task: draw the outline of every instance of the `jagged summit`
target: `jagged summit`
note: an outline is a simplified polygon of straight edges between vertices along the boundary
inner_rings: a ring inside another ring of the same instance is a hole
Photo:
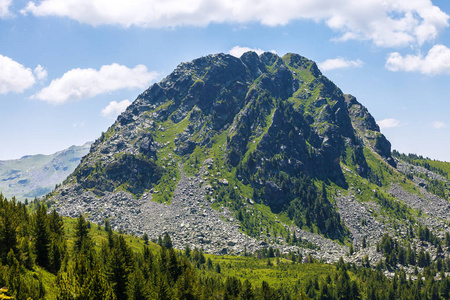
[[[94,145],[91,154],[99,151],[104,154],[121,153],[135,155],[140,154],[147,158],[157,159],[157,149],[162,146],[155,140],[155,133],[161,129],[155,124],[167,122],[178,124],[186,119],[189,124],[174,139],[174,152],[180,156],[192,154],[196,146],[206,146],[214,135],[227,131],[227,159],[234,167],[246,153],[252,135],[261,135],[262,128],[268,130],[256,148],[265,148],[274,155],[280,152],[287,152],[307,175],[330,179],[344,184],[339,164],[340,157],[347,147],[351,147],[361,164],[361,175],[366,173],[363,155],[358,149],[362,146],[356,137],[351,118],[359,131],[364,132],[366,137],[375,141],[371,146],[387,160],[391,161],[389,143],[380,132],[372,116],[352,96],[345,96],[334,84],[321,74],[315,63],[297,54],[288,54],[282,57],[269,52],[258,55],[253,52],[247,52],[239,59],[233,56],[224,54],[209,55],[180,65],[167,77],[159,83],[154,84],[137,98],[106,133]],[[111,156],[91,155],[81,164],[82,173],[76,172],[77,180],[83,182],[96,163],[112,163]],[[158,180],[159,169],[149,164],[143,172],[151,171],[156,174],[153,181]],[[274,134],[283,134],[285,144],[275,145]],[[117,183],[107,184],[106,190],[111,191],[123,182],[119,178]],[[263,118],[270,116],[276,122],[268,126]],[[135,161],[128,161],[128,165],[134,165]],[[110,135],[121,130],[122,134]],[[291,119],[286,120],[287,113]],[[276,107],[281,103],[283,107]]]
[[[380,132],[373,117],[354,97],[345,94],[332,82],[322,74],[314,62],[296,54],[287,54],[282,57],[269,52],[259,55],[248,51],[239,58],[225,54],[208,55],[180,65],[162,81],[154,84],[141,94],[116,121],[92,146],[90,152],[63,185],[48,196],[63,214],[72,215],[87,213],[92,221],[99,222],[109,219],[115,227],[141,234],[146,231],[152,237],[168,232],[173,235],[175,245],[182,247],[186,244],[202,247],[211,252],[242,252],[245,247],[250,250],[265,246],[260,242],[279,243],[277,235],[288,236],[290,231],[329,243],[334,252],[344,251],[333,240],[347,241],[352,238],[352,232],[341,218],[330,191],[346,190],[354,184],[349,173],[375,186],[382,186],[384,178],[378,165],[388,169],[396,165],[390,153],[390,144]]]

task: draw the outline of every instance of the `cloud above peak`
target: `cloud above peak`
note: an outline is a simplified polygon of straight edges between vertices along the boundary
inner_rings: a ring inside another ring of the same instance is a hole
[[[105,117],[116,117],[120,114],[126,110],[126,108],[132,103],[127,99],[126,99],[119,102],[115,101],[111,101],[103,110],[102,108],[101,114]]]
[[[378,121],[377,122],[377,123],[382,131],[384,129],[389,129],[401,126],[401,122],[400,121],[393,118],[387,118],[389,119],[385,119]]]
[[[116,0],[105,1],[101,0],[44,0],[38,3],[31,1],[26,7],[21,10],[21,14],[31,14],[42,17],[47,16],[54,16],[65,17],[93,26],[106,25],[116,25],[124,27],[134,26],[138,27],[157,28],[185,26],[206,26],[213,23],[233,23],[242,24],[255,22],[268,26],[283,26],[294,20],[311,20],[325,24],[340,35],[335,40],[368,40],[381,47],[401,47],[413,44],[420,44],[435,39],[439,32],[448,26],[449,16],[428,0],[364,0],[298,0],[294,1],[252,0],[195,0],[191,1],[179,0],[160,1],[156,0],[132,0],[128,1]]]
[[[267,51],[257,48],[251,48],[247,47],[235,46],[228,52],[229,54],[238,58],[240,58],[243,54],[247,52],[252,51],[260,55]],[[269,51],[276,54],[276,51],[274,50]]]
[[[138,65],[133,68],[129,68],[115,63],[110,65],[104,65],[98,70],[90,68],[86,69],[73,69],[65,73],[62,77],[52,80],[49,86],[44,88],[32,97],[33,98],[49,102],[55,104],[61,104],[68,101],[93,97],[98,95],[123,89],[137,88],[142,89],[148,86],[157,76],[157,72],[148,71],[144,65]]]

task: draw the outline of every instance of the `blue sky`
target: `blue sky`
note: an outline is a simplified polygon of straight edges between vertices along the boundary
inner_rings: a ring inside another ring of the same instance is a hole
[[[247,48],[259,51],[275,51],[280,55],[290,52],[297,53],[317,62],[323,73],[339,86],[345,93],[353,94],[373,115],[396,150],[415,153],[450,162],[450,30],[449,26],[450,4],[448,0],[288,0],[284,1],[262,0],[169,0],[165,1],[147,0],[46,0],[40,1],[0,0],[0,141],[0,160],[18,158],[24,155],[41,153],[48,154],[95,139],[112,124],[119,113],[151,84],[165,77],[181,62],[209,54],[221,52],[237,55]]]

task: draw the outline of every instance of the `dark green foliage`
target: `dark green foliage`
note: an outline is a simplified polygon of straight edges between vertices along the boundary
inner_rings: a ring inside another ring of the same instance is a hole
[[[440,245],[442,243],[440,238],[433,234],[434,233],[427,228],[429,227],[423,226],[419,224],[418,232],[418,236],[421,241],[425,241],[430,243],[436,246]]]
[[[386,211],[397,218],[407,220],[411,218],[410,214],[408,210],[408,206],[400,201],[394,200],[394,197],[388,195],[381,192],[377,192],[375,195],[375,199],[377,203],[381,205]]]
[[[91,247],[91,242],[90,238],[88,234],[89,229],[88,227],[88,223],[85,219],[83,215],[80,214],[77,220],[77,222],[75,228],[75,233],[74,252],[78,253],[82,251],[86,253],[88,252]]]
[[[162,175],[163,169],[157,165],[154,161],[142,155],[138,155],[122,154],[113,162],[105,166],[99,161],[93,166],[80,165],[73,174],[84,189],[91,189],[98,195],[103,195],[104,191],[111,191],[120,186],[124,187],[127,191],[138,196],[158,182]]]
[[[131,251],[126,244],[123,236],[119,236],[116,245],[112,249],[109,255],[110,259],[108,265],[108,278],[111,283],[113,290],[115,294],[118,299],[126,299],[127,295],[127,287],[129,283],[129,276],[133,270],[133,260]]]
[[[412,281],[404,271],[395,268],[394,262],[409,264],[416,259],[415,250],[408,246],[403,246],[387,235],[383,237],[377,248],[385,254],[386,266],[396,270],[394,278],[390,279],[383,275],[383,263],[378,270],[369,269],[368,257],[363,259],[363,267],[357,267],[353,264],[347,264],[341,259],[327,277],[316,277],[310,276],[307,282],[280,283],[276,289],[266,282],[256,284],[244,279],[222,275],[220,264],[205,256],[201,249],[190,250],[188,246],[183,253],[172,248],[162,247],[154,253],[146,246],[140,251],[133,253],[124,236],[108,231],[108,242],[104,241],[99,250],[95,250],[86,221],[81,215],[76,221],[75,242],[79,241],[79,246],[74,248],[69,260],[64,250],[64,261],[57,272],[55,286],[57,299],[233,299],[303,299],[307,297],[311,299],[448,299],[450,292],[450,280],[444,273],[450,271],[450,260],[439,257],[432,263],[429,253],[423,249],[418,250],[417,261],[423,271],[418,280]],[[46,296],[40,276],[27,270],[36,268],[30,246],[34,248],[35,239],[30,240],[25,232],[31,232],[37,217],[24,211],[19,203],[7,202],[0,196],[0,211],[8,204],[14,217],[21,221],[15,229],[16,239],[16,251],[11,247],[7,254],[2,254],[0,266],[0,286],[5,286],[9,289],[8,294],[18,299],[42,299]],[[50,236],[50,244],[48,248],[49,269],[52,265],[52,247],[59,242],[54,236],[60,239],[61,249],[65,249],[65,237],[60,218],[55,212],[45,216]],[[284,254],[269,248],[256,254],[263,257],[273,256],[270,266],[264,265],[264,269],[281,268],[286,271],[296,266],[290,262],[286,264],[286,258],[297,263],[303,259],[294,253]],[[426,229],[422,228],[423,234],[418,231],[417,236],[426,235]],[[223,268],[228,271],[231,265],[224,263]],[[313,262],[312,257],[308,257],[304,262]]]
[[[392,155],[400,159],[413,165],[424,167],[426,169],[432,171],[441,175],[450,180],[450,165],[448,162],[444,162],[430,159],[430,158],[415,154],[406,154],[400,153],[396,150],[393,150]]]
[[[148,233],[144,233],[142,238],[143,238],[145,246],[146,245],[150,244],[149,243],[149,238],[147,234]]]
[[[40,277],[31,274],[30,270],[34,270],[37,265],[54,273],[58,272],[66,254],[66,242],[60,217],[54,211],[48,216],[46,206],[36,202],[36,214],[29,214],[24,204],[18,202],[13,198],[10,202],[0,194],[0,286],[5,286],[9,289],[8,293],[18,299],[28,299],[26,298],[40,299],[44,297],[45,291],[42,283]]]
[[[173,247],[172,242],[169,235],[167,234],[169,233],[165,233],[162,241],[162,246],[163,246],[168,249],[171,249]]]
[[[16,229],[20,222],[25,221],[24,217],[21,213],[22,208],[20,203],[16,202],[15,198],[10,202],[0,194],[0,254],[2,258],[2,262],[5,263],[6,255],[10,252],[11,248],[14,252],[17,252],[17,240]]]
[[[431,159],[420,155],[412,154],[407,155],[394,150],[392,154],[396,157],[408,163],[413,165],[422,167],[428,170],[436,173],[442,176],[448,180],[450,180],[450,163]],[[430,178],[427,174],[421,173],[409,173],[405,175],[412,181],[414,175],[427,181],[427,185],[425,187],[428,191],[444,199],[449,199],[449,187],[448,183],[435,179]]]
[[[47,217],[47,210],[45,205],[38,205],[35,218],[34,227],[35,244],[36,262],[40,265],[44,267],[48,267],[50,259],[49,258],[50,234],[49,223]]]
[[[111,227],[110,223],[108,219],[106,219],[104,223],[104,228],[106,232],[107,232],[111,231]]]

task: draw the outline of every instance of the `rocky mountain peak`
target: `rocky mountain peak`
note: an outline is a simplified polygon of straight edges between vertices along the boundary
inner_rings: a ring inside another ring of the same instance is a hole
[[[185,221],[204,226],[220,227],[224,218],[228,220],[231,233],[241,231],[253,238],[261,238],[261,231],[255,229],[265,214],[255,204],[270,208],[271,213],[285,215],[299,228],[305,226],[325,236],[343,241],[349,233],[326,194],[326,187],[321,190],[316,187],[319,182],[345,189],[350,186],[345,173],[349,170],[371,182],[381,184],[365,157],[372,152],[394,166],[390,153],[390,144],[380,132],[372,116],[354,97],[345,94],[331,81],[322,74],[314,62],[297,54],[290,53],[283,56],[268,52],[259,55],[248,51],[239,58],[225,54],[208,55],[180,65],[162,81],[151,86],[138,97],[116,121],[92,146],[90,152],[64,184],[49,196],[63,214],[73,215],[88,212],[92,221],[102,222],[106,219],[119,228],[139,233],[146,232],[151,233],[176,232],[175,241],[179,245],[191,239],[182,234],[188,231]],[[209,237],[211,251],[223,251],[224,243]],[[184,221],[180,233],[172,226],[174,214]],[[235,250],[248,246],[254,249],[258,247],[253,240],[245,239]],[[157,218],[162,226],[155,226],[153,218]],[[158,217],[151,210],[160,212]],[[274,220],[271,226],[279,226]]]

